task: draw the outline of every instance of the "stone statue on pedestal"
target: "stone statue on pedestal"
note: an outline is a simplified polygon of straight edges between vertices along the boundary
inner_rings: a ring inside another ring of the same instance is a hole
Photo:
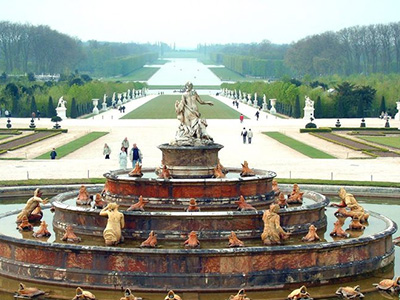
[[[310,120],[310,118],[315,119],[314,114],[314,101],[312,100],[307,96],[305,96],[305,101],[304,114],[303,119],[308,120]]]

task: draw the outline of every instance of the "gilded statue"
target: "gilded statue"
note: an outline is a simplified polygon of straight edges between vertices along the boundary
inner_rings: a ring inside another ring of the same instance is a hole
[[[230,295],[229,299],[227,300],[250,300],[250,298],[248,298],[246,294],[244,289],[240,289],[236,295]]]
[[[48,226],[46,222],[43,220],[40,225],[38,230],[37,231],[33,233],[33,236],[37,238],[46,237],[50,237],[51,235],[51,234],[48,230]]]
[[[172,144],[183,146],[190,146],[206,144],[212,144],[213,140],[206,131],[207,123],[205,119],[201,119],[201,115],[196,104],[198,103],[202,105],[213,105],[213,103],[208,101],[203,101],[193,88],[193,84],[191,82],[187,82],[185,86],[185,91],[180,100],[175,101],[175,109],[177,116],[177,118],[180,122],[175,140]]]
[[[300,187],[296,183],[293,185],[293,189],[292,191],[289,195],[287,201],[290,204],[302,204],[303,198],[303,194],[305,193],[300,191]]]
[[[389,293],[394,293],[399,292],[400,288],[400,277],[397,277],[393,279],[385,279],[381,280],[378,284],[374,284],[374,285],[378,290],[385,291]]]
[[[287,200],[284,194],[282,193],[280,193],[278,197],[275,202],[277,203],[275,204],[278,204],[280,208],[288,208],[288,205]]]
[[[308,299],[312,299],[310,295],[307,290],[306,286],[303,285],[303,286],[298,289],[293,290],[287,297],[288,300],[297,300],[304,299],[304,300]]]
[[[170,290],[167,295],[164,299],[165,300],[182,300],[182,299],[179,295],[175,294],[172,290]]]
[[[189,205],[187,209],[185,210],[188,212],[199,212],[200,210],[200,209],[197,205],[197,203],[195,199],[193,198],[191,198],[189,202]]]
[[[281,192],[279,188],[278,183],[276,180],[272,180],[272,190],[274,193],[274,195],[275,197],[279,195]]]
[[[244,247],[244,243],[240,240],[237,237],[237,236],[235,232],[231,231],[231,233],[229,237],[229,239],[228,246],[231,247]]]
[[[153,232],[155,231],[151,231],[149,234],[149,236],[145,241],[141,243],[140,247],[145,248],[155,248],[157,245],[157,238],[155,233]]]
[[[81,185],[78,196],[77,197],[76,204],[79,205],[86,205],[90,204],[91,201],[90,196],[85,186],[83,185]]]
[[[100,211],[100,216],[104,216],[108,217],[108,221],[105,229],[103,232],[103,236],[105,240],[105,244],[108,246],[116,245],[121,242],[123,242],[122,232],[122,228],[124,228],[125,224],[124,217],[123,213],[118,211],[118,205],[115,203],[110,203]]]
[[[100,193],[98,193],[95,195],[94,206],[94,207],[100,209],[104,208],[107,204],[106,201],[104,201]]]
[[[339,221],[341,220],[337,220],[334,224],[334,228],[330,234],[331,236],[336,237],[349,237],[349,234],[344,231],[342,227],[343,224]]]
[[[29,223],[28,217],[24,215],[21,220],[17,228],[20,231],[32,231],[33,229],[33,225]]]
[[[309,231],[308,231],[307,235],[302,238],[302,241],[309,242],[320,241],[320,238],[317,233],[317,229],[312,223],[309,227]]]
[[[358,203],[354,196],[351,194],[346,192],[346,190],[342,187],[339,192],[339,196],[341,200],[340,204],[336,204],[332,203],[331,205],[339,208],[335,215],[340,215],[346,217],[352,217],[357,216],[362,224],[368,221],[369,215],[369,214],[365,212],[363,207],[360,205]]]
[[[135,167],[135,168],[127,174],[131,177],[142,177],[143,175],[142,170],[141,172],[142,168],[142,165],[138,162],[140,161],[136,162]]]
[[[245,160],[243,164],[241,164],[242,166],[242,170],[240,174],[241,177],[254,176],[255,176],[255,174],[254,170],[250,169],[248,165],[248,162],[246,161]]]
[[[363,225],[362,225],[358,216],[353,216],[350,224],[349,225],[349,229],[352,230],[360,230],[360,231],[365,229],[366,227]]]
[[[79,286],[76,290],[76,294],[74,298],[71,300],[94,300],[96,299],[95,295],[88,291],[85,291],[81,288]]]
[[[24,298],[22,299],[30,299],[38,297],[45,294],[45,292],[37,288],[33,287],[26,287],[23,283],[19,283],[19,288],[16,293],[19,296]]]
[[[137,203],[135,203],[128,208],[127,211],[144,211],[144,209],[145,205],[149,202],[148,200],[144,200],[142,196],[143,195],[140,195]]]
[[[200,247],[200,243],[197,237],[197,235],[195,231],[191,231],[189,234],[188,239],[184,242],[184,246],[187,248],[196,248]]]
[[[155,172],[159,179],[170,179],[172,177],[166,165],[162,164],[162,166],[161,168],[157,167]]]
[[[278,214],[279,209],[279,205],[275,204],[271,204],[269,210],[265,210],[262,219],[264,223],[264,229],[261,238],[266,246],[267,245],[281,244],[282,240],[289,238],[290,234],[284,231],[280,224],[280,217]]]
[[[131,289],[127,288],[124,293],[124,297],[121,297],[120,300],[138,300],[143,298],[141,298],[135,297],[132,292]]]
[[[77,243],[81,241],[81,238],[76,236],[75,233],[74,233],[71,225],[68,225],[66,228],[65,233],[62,238],[61,240],[64,241],[73,243]]]
[[[235,203],[238,207],[237,210],[242,211],[256,210],[253,206],[247,203],[244,198],[242,194],[237,202],[236,200]]]
[[[40,207],[40,204],[47,204],[48,202],[47,198],[43,199],[41,198],[42,194],[41,190],[38,187],[34,192],[34,196],[29,199],[28,200],[25,206],[19,214],[18,214],[16,223],[20,223],[21,222],[23,217],[26,216],[29,221],[34,222],[39,221],[42,217],[43,214],[40,209],[38,211],[37,208]]]

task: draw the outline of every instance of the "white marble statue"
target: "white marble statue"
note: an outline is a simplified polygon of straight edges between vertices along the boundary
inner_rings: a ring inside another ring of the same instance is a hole
[[[63,98],[63,96],[61,96],[58,101],[57,107],[64,108],[66,108],[65,103],[66,105],[66,102]]]
[[[395,103],[397,104],[397,105],[396,109],[397,107],[398,112],[396,114],[394,118],[395,120],[400,121],[400,101]]]
[[[307,96],[305,96],[305,101],[304,114],[303,119],[306,120],[315,119],[314,114],[314,101],[312,100]]]

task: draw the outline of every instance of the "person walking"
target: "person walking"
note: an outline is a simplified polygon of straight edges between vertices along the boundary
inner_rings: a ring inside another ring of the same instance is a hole
[[[127,137],[125,137],[121,144],[121,147],[124,147],[126,150],[127,152],[129,148],[129,144],[130,145],[128,140]]]
[[[245,128],[244,126],[243,129],[241,133],[241,135],[243,139],[243,143],[245,144],[246,142],[247,134],[248,134],[246,129]]]
[[[56,157],[57,155],[57,153],[55,149],[54,147],[50,153],[50,157],[53,161]]]
[[[259,119],[260,111],[259,113],[258,109],[255,114],[255,115],[257,119],[258,122]]]
[[[132,162],[132,167],[135,168],[136,163],[139,162],[139,164],[143,164],[142,163],[143,156],[142,153],[139,148],[138,148],[136,143],[134,143],[132,148],[129,154],[129,157]]]
[[[240,123],[243,123],[244,117],[242,113],[239,118],[240,119]]]
[[[119,154],[119,161],[120,169],[126,169],[127,167],[127,160],[128,156],[127,152],[127,148],[123,147],[121,147],[121,152]]]
[[[251,130],[250,128],[247,134],[248,139],[248,143],[251,144],[252,139],[253,135],[253,132]]]
[[[105,155],[105,159],[110,159],[111,150],[109,146],[105,143],[104,146],[103,151],[103,155]]]

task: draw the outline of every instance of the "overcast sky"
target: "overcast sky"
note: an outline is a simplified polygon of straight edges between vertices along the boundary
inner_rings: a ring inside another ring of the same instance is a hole
[[[307,36],[328,31],[337,31],[343,28],[352,26],[396,22],[400,22],[400,0],[194,0],[84,0],[0,0],[0,21],[7,21],[37,25],[47,25],[56,30],[84,41],[91,40],[119,42],[132,42],[141,43],[162,41],[171,45],[175,42],[177,48],[195,48],[197,44],[234,43],[258,43],[265,39],[278,44],[294,42]]]

